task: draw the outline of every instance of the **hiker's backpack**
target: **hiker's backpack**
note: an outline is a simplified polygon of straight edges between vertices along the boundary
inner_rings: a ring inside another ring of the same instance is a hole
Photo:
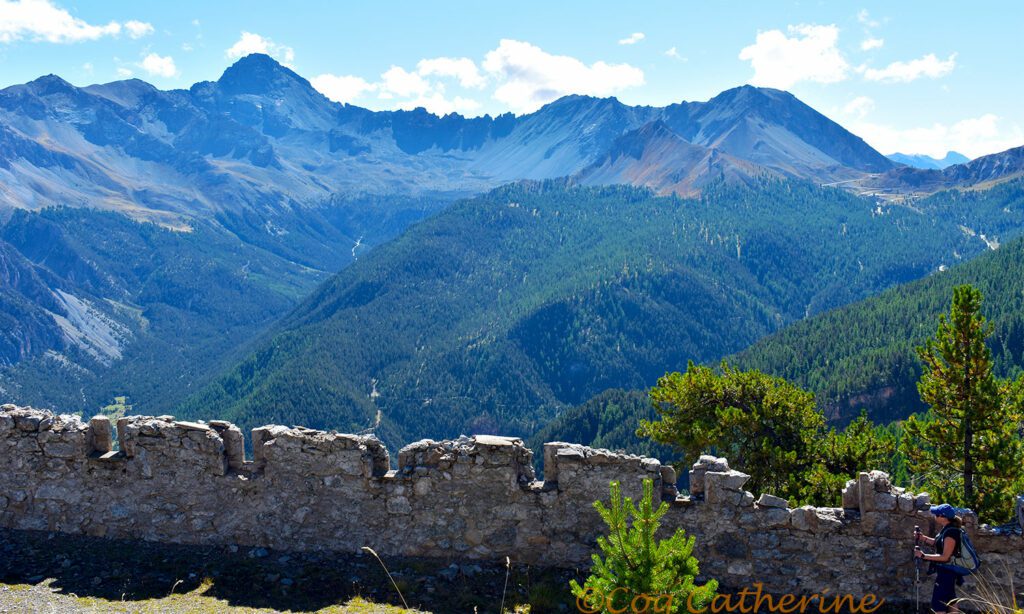
[[[955,530],[960,532],[960,547],[955,549],[952,557],[949,563],[936,563],[936,568],[949,570],[958,575],[963,576],[971,575],[977,572],[981,566],[981,561],[965,529],[950,527],[942,530],[945,532]]]
[[[1024,532],[1024,495],[1021,495],[1016,498],[1016,504],[1017,520],[1020,527]]]

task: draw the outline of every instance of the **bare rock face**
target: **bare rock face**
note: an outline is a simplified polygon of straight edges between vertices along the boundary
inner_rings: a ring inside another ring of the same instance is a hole
[[[914,524],[929,527],[928,494],[912,495],[892,486],[884,472],[864,472],[843,487],[843,508],[789,507],[783,498],[744,491],[749,475],[730,469],[725,459],[704,456],[690,470],[694,497],[676,497],[674,470],[654,459],[556,442],[544,445],[544,482],[536,481],[531,452],[520,439],[482,435],[446,441],[423,440],[402,448],[392,471],[388,452],[377,438],[274,425],[253,429],[253,460],[245,459],[242,431],[226,421],[187,422],[168,417],[131,416],[118,420],[115,446],[110,421],[101,415],[83,423],[79,418],[10,405],[0,406],[0,526],[22,529],[45,529],[115,538],[133,537],[174,543],[229,544],[289,550],[355,550],[368,545],[382,555],[491,560],[574,567],[588,564],[598,537],[608,532],[592,502],[608,500],[610,481],[620,482],[623,494],[638,500],[644,480],[651,480],[667,509],[661,521],[667,530],[681,529],[694,536],[702,573],[729,586],[746,587],[754,577],[769,592],[838,590],[902,600],[912,591],[912,566],[891,564],[905,559]],[[966,523],[983,555],[1013,571],[1017,585],[1024,585],[1024,546],[1020,537],[975,531],[973,515]],[[855,574],[844,574],[841,586],[821,570],[848,565],[852,555],[860,562]]]

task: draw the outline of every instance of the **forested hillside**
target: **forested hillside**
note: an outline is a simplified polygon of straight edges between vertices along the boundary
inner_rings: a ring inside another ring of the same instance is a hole
[[[84,209],[50,208],[39,212],[13,211],[0,225],[0,402],[30,403],[68,412],[94,412],[117,396],[128,396],[138,412],[164,414],[218,371],[221,364],[241,357],[232,353],[293,307],[328,276],[440,204],[428,199],[368,197],[354,200],[339,199],[291,220],[280,220],[269,234],[258,218],[225,215],[219,222],[194,221],[190,231],[178,231],[132,220],[122,214]]]
[[[687,360],[715,361],[798,319],[868,296],[888,286],[922,277],[943,265],[988,249],[974,228],[998,237],[1022,227],[1019,212],[1004,213],[1005,199],[1016,198],[1020,188],[978,198],[967,207],[940,200],[895,206],[799,182],[764,179],[752,188],[714,183],[698,199],[659,198],[644,190],[624,187],[582,188],[555,182],[515,184],[457,204],[378,249],[321,287],[244,360],[179,409],[193,416],[219,415],[249,426],[275,421],[356,431],[371,427],[381,411],[379,433],[392,443],[471,432],[531,434],[563,407],[581,403],[608,388],[643,389],[666,371],[684,367]]]
[[[634,390],[610,389],[599,394],[582,404],[568,409],[528,439],[528,444],[535,452],[535,458],[539,458],[544,443],[558,441],[577,443],[584,442],[591,447],[625,451],[658,458],[664,461],[674,460],[675,453],[668,447],[635,435],[641,419],[654,420],[657,416],[646,390]]]
[[[736,364],[782,376],[812,390],[830,418],[846,421],[865,408],[876,422],[900,419],[923,408],[916,386],[922,370],[914,349],[935,333],[939,314],[948,311],[953,287],[959,284],[972,284],[984,294],[983,312],[995,327],[990,343],[997,375],[1005,377],[1015,375],[1024,365],[1024,241],[1016,240],[970,262],[919,281],[894,288],[878,296],[798,323],[758,343],[734,357]]]

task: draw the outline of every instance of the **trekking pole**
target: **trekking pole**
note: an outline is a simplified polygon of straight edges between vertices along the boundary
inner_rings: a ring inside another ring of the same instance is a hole
[[[922,559],[916,556],[916,552],[921,549],[919,545],[921,531],[919,526],[914,526],[914,541],[915,545],[914,549],[915,553],[914,557],[915,563],[915,614],[920,614],[920,576]]]

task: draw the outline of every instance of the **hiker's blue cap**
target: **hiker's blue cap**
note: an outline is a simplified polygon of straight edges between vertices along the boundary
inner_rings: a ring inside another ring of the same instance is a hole
[[[956,515],[956,511],[954,507],[949,504],[940,504],[942,505],[930,506],[930,512],[934,515],[944,517],[948,519],[953,519]]]

